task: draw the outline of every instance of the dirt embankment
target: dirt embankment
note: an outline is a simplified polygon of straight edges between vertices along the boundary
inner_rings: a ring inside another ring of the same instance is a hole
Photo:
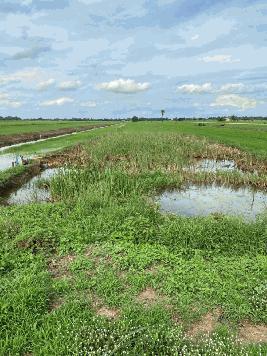
[[[5,198],[11,191],[15,190],[20,187],[25,183],[38,174],[41,170],[40,162],[33,162],[33,163],[27,166],[24,171],[18,174],[15,174],[5,181],[0,184],[0,198]]]
[[[111,124],[107,124],[103,125],[99,124],[100,125],[85,126],[74,128],[66,128],[41,132],[37,132],[27,133],[12,135],[0,135],[0,148],[5,146],[9,146],[15,144],[24,143],[31,141],[35,141],[48,138],[55,137],[66,134],[70,134],[76,132],[80,132],[90,130],[96,128],[105,126],[109,126]]]

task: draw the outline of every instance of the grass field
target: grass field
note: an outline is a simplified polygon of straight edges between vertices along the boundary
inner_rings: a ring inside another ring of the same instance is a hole
[[[267,319],[267,258],[266,253],[267,215],[263,214],[254,222],[246,222],[241,219],[222,215],[192,218],[161,214],[152,197],[165,188],[178,188],[191,181],[202,183],[214,182],[232,186],[243,184],[263,187],[267,179],[262,163],[266,157],[266,131],[254,128],[206,126],[200,127],[193,123],[149,123],[129,123],[122,127],[96,130],[89,136],[82,134],[84,165],[61,173],[51,181],[50,188],[55,201],[51,203],[8,207],[0,207],[1,275],[0,355],[239,355],[265,355],[267,351],[266,341]],[[260,174],[228,172],[187,174],[183,169],[197,157],[228,158],[258,164]],[[212,142],[219,142],[237,146],[243,150],[224,147]],[[49,149],[50,139],[45,145],[34,149]]]
[[[182,133],[197,135],[197,136],[206,137],[214,141],[220,142],[228,145],[232,145],[240,148],[263,158],[267,160],[267,125],[263,123],[220,123],[219,122],[206,124],[206,126],[200,126],[199,127],[197,123],[190,122],[186,123],[177,123],[177,130]]]
[[[18,120],[20,121],[12,120],[0,120],[0,135],[12,135],[25,133],[40,132],[54,130],[69,128],[75,128],[85,126],[89,126],[93,124],[99,124],[99,121],[71,121],[49,120],[44,120],[40,121],[34,120]]]

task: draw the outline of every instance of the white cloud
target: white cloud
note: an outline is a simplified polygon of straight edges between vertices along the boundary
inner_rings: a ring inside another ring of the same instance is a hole
[[[73,80],[75,81],[65,81],[60,83],[58,87],[61,90],[75,90],[81,87],[81,81],[77,80]]]
[[[241,91],[245,89],[245,85],[242,83],[228,83],[223,85],[222,85],[220,89],[220,91],[225,92]]]
[[[119,93],[132,94],[145,91],[149,89],[150,88],[150,84],[148,82],[140,83],[130,79],[119,79],[113,81],[101,83],[97,85],[97,89],[102,89],[116,93]]]
[[[230,94],[226,95],[221,95],[216,98],[214,102],[210,104],[211,107],[215,107],[217,106],[221,107],[225,107],[229,106],[238,108],[242,110],[251,109],[256,107],[259,102],[258,102],[254,99],[237,95],[235,94]]]
[[[192,36],[191,39],[193,41],[195,41],[199,39],[200,37],[200,35],[198,34],[196,34]]]
[[[178,86],[176,90],[181,91],[185,93],[194,94],[208,93],[213,91],[213,88],[211,83],[205,83],[201,85],[197,84],[185,84],[181,86]]]
[[[72,103],[74,100],[72,98],[66,97],[62,97],[60,98],[54,99],[46,101],[40,103],[40,106],[61,106],[68,103]]]
[[[13,99],[10,99],[9,95],[5,93],[0,93],[0,107],[4,107],[17,108],[21,106],[22,104],[22,102],[11,100]]]
[[[37,69],[35,68],[27,70],[21,71],[20,71],[10,74],[0,74],[0,85],[5,85],[14,82],[29,82],[37,79],[39,76],[40,75]]]
[[[80,104],[82,107],[95,108],[97,105],[98,104],[94,101],[86,101],[88,102],[83,102]]]
[[[51,78],[45,81],[40,82],[37,87],[38,90],[43,91],[47,89],[52,86],[55,82],[55,79],[53,78]]]
[[[211,56],[206,56],[199,59],[207,63],[213,63],[211,62],[220,63],[233,63],[240,62],[240,59],[235,59],[231,56],[233,55],[215,55]]]

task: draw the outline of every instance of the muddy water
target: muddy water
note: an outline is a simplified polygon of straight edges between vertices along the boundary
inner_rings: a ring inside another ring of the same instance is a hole
[[[204,159],[199,161],[194,165],[190,166],[189,169],[190,171],[199,172],[212,172],[216,173],[218,171],[240,171],[237,167],[235,161],[231,160],[218,160],[208,159]]]
[[[49,189],[42,188],[38,187],[38,181],[41,179],[49,180],[59,172],[60,168],[50,168],[52,169],[47,169],[31,179],[29,182],[25,183],[22,187],[17,190],[13,192],[4,200],[5,204],[11,205],[18,204],[26,204],[34,202],[43,202],[51,200],[51,195]]]
[[[246,220],[253,220],[260,214],[267,211],[267,194],[262,192],[254,192],[246,188],[242,188],[234,190],[230,188],[211,185],[213,186],[201,186],[191,185],[188,189],[181,191],[176,191],[166,192],[161,195],[156,197],[156,202],[159,204],[161,212],[173,213],[179,215],[191,217],[196,216],[205,216],[217,213],[221,214],[241,217]]]

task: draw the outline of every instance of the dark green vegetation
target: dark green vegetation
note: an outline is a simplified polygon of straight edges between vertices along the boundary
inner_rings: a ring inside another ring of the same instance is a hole
[[[75,128],[85,126],[91,126],[95,124],[100,122],[94,121],[71,121],[49,120],[44,120],[40,121],[36,120],[28,120],[10,121],[0,120],[0,135],[12,135],[25,133],[40,132],[54,130],[69,128]]]
[[[0,354],[7,355],[123,355],[264,355],[267,351],[266,344],[260,343],[260,339],[266,337],[266,324],[267,260],[266,256],[267,218],[266,213],[251,224],[235,218],[220,216],[197,218],[161,215],[151,199],[155,193],[167,187],[178,187],[190,179],[202,182],[215,180],[227,184],[266,181],[266,175],[227,173],[188,175],[181,169],[196,157],[226,157],[258,161],[255,157],[238,151],[211,145],[205,140],[178,134],[185,128],[178,123],[131,123],[118,130],[108,130],[92,137],[84,146],[84,154],[87,158],[85,166],[55,177],[50,184],[55,203],[0,208],[1,267],[1,331]],[[198,339],[198,333],[206,335]]]

